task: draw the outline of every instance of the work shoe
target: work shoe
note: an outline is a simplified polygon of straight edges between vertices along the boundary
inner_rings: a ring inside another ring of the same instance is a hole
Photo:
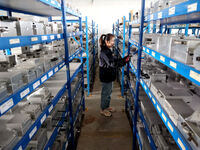
[[[116,112],[115,108],[111,107],[110,107],[105,110],[109,110],[107,111],[114,113],[112,112]]]
[[[111,117],[112,116],[111,112],[105,109],[106,110],[102,110],[100,113],[106,117]]]

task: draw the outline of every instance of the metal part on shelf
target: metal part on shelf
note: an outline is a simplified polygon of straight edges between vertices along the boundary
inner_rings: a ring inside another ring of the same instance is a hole
[[[6,84],[7,90],[9,93],[13,93],[19,89],[25,84],[23,84],[22,73],[20,72],[1,72],[0,75],[0,82],[4,82]]]
[[[197,46],[194,51],[193,62],[194,67],[198,70],[200,70],[200,46]]]
[[[192,65],[193,63],[193,57],[195,48],[200,45],[200,41],[199,39],[195,39],[191,38],[192,39],[186,38],[188,39],[173,39],[172,42],[171,53],[170,57],[185,64]]]
[[[26,149],[29,150],[34,150],[32,149],[36,150],[40,150],[44,149],[45,145],[47,141],[47,131],[46,129],[40,128],[34,136],[33,138],[29,143]]]
[[[16,23],[16,21],[0,21],[0,37],[4,37],[17,36]]]
[[[30,21],[17,21],[16,25],[17,27],[17,35],[20,36],[26,36],[33,35],[33,25],[31,24],[34,24]]]
[[[18,136],[23,136],[27,131],[30,127],[32,123],[32,122],[31,118],[29,114],[20,113],[16,113],[18,114],[5,115],[0,118],[1,121],[5,123],[7,128],[11,130],[15,130],[16,131]]]
[[[0,122],[1,122],[0,133],[1,134],[0,139],[0,149],[3,150],[13,149],[13,148],[17,143],[19,139],[19,137],[17,135],[16,131],[7,129],[5,124],[1,121]]]
[[[34,35],[43,35],[44,33],[44,24],[43,23],[39,23],[33,22],[33,31]]]

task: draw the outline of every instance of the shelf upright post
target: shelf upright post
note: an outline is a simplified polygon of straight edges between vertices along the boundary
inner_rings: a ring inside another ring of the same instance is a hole
[[[189,24],[186,24],[185,31],[185,36],[188,36]]]
[[[126,27],[126,18],[127,17],[123,16],[123,48],[122,57],[126,56],[125,55],[125,38],[126,32],[125,34],[126,29],[125,31]],[[123,98],[124,94],[124,67],[122,67],[122,73],[121,86],[121,95]]]
[[[129,13],[129,21],[128,32],[129,30],[128,35],[128,41],[131,39],[132,26],[131,23],[131,13]],[[128,62],[127,67],[127,76],[126,89],[128,90],[129,87],[128,80],[130,80],[129,72],[130,68],[130,64]],[[131,44],[129,41],[128,44],[128,55],[130,55],[130,52]],[[127,100],[126,98],[125,109],[126,110],[127,110],[128,104],[127,105]]]
[[[92,19],[92,40],[93,54],[93,81],[94,83],[95,73],[95,23]]]
[[[140,82],[141,66],[141,58],[143,47],[142,45],[143,41],[143,35],[144,19],[144,14],[145,4],[145,0],[142,0],[141,9],[141,16],[140,33],[139,42],[138,55],[137,66],[136,83],[136,94],[134,104],[135,102],[134,118],[133,135],[133,148],[134,150],[136,146],[136,142],[137,136],[136,138],[137,128],[137,119],[139,107],[138,103],[139,97],[139,90]]]
[[[82,34],[83,34],[82,29],[82,17],[79,17],[79,31],[82,32],[81,36],[80,34],[80,39],[81,49],[82,47],[81,52],[81,71],[82,85],[82,94],[83,102],[82,107],[83,105],[83,111],[85,111],[85,104],[84,89],[84,69],[83,56],[82,58],[83,52],[83,41]]]
[[[71,139],[72,149],[74,146],[74,135],[73,122],[73,118],[72,101],[71,91],[70,74],[69,59],[68,44],[67,33],[66,16],[66,9],[65,0],[62,0],[61,3],[62,18],[63,28],[64,45],[65,47],[65,62],[66,66],[67,82],[68,98],[69,103],[69,107],[70,121],[70,127],[71,125],[70,131],[71,135]]]
[[[88,36],[88,19],[86,15],[85,19],[86,29],[86,56],[87,54],[86,58],[87,57],[86,61],[87,69],[87,93],[88,97],[90,93],[90,80],[89,73],[90,69],[89,64],[89,45],[88,41],[89,43]]]

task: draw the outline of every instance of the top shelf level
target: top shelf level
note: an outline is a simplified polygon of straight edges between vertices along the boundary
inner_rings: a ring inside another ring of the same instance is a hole
[[[48,17],[51,16],[60,16],[62,15],[61,8],[61,4],[55,0],[25,0],[27,1],[21,0],[0,0],[0,9],[2,9],[8,11],[22,13],[33,15]],[[76,11],[69,8],[66,8],[66,12],[69,16],[70,15],[78,17],[81,17],[81,14],[77,13]]]

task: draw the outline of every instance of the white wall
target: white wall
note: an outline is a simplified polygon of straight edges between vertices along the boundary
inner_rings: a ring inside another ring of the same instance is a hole
[[[130,10],[134,10],[135,12],[139,10],[140,10],[140,6],[141,0],[67,0],[67,2],[71,4],[73,7],[78,8],[81,12],[83,17],[84,16],[88,16],[90,21],[91,20],[93,19],[99,26],[99,32],[100,34],[105,33],[112,32],[112,27],[113,23],[117,21],[117,19],[121,19],[125,15],[128,21],[128,17]]]

